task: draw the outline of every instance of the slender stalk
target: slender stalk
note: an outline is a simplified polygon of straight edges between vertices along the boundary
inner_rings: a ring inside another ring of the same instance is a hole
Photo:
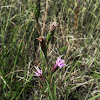
[[[48,4],[48,0],[47,0],[46,5],[45,17],[44,18],[43,26],[41,34],[43,36],[44,29],[45,27],[45,23],[47,15]]]

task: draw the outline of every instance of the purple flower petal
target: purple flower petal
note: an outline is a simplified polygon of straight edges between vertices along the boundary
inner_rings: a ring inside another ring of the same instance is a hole
[[[56,63],[57,64],[60,62],[60,58],[57,58]]]
[[[50,70],[55,71],[58,67],[63,68],[61,67],[66,66],[65,61],[60,58],[64,55],[61,55],[61,56],[57,58],[56,63],[52,69]]]
[[[39,74],[42,74],[42,70],[41,70],[37,67],[35,65],[35,68]]]
[[[61,67],[66,66],[66,64],[60,64],[60,66],[58,67],[63,68]]]
[[[66,65],[64,60],[61,59],[62,56],[58,57],[56,61],[56,65],[57,65],[61,68]]]
[[[35,75],[38,76],[42,76],[40,74],[34,71]]]
[[[36,76],[39,76],[45,83],[45,79],[42,75],[42,70],[41,70],[36,66],[34,66],[37,71],[38,72],[32,71],[34,72]]]

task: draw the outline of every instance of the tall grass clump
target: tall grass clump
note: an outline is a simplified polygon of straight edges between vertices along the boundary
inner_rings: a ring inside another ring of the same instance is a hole
[[[58,0],[4,0],[2,1],[0,0],[0,100],[59,100],[100,100],[100,52],[99,54],[100,48],[100,4],[99,0]]]

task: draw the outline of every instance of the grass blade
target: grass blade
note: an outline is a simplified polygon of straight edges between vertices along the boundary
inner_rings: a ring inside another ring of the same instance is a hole
[[[93,100],[99,97],[100,97],[100,93],[99,95],[97,95],[87,100]],[[98,100],[99,100],[99,99],[98,98]]]
[[[47,86],[49,91],[50,100],[54,100],[53,99],[50,87],[49,83],[48,83],[46,79]]]

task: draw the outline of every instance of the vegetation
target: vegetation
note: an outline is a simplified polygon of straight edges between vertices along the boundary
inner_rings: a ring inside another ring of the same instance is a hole
[[[100,100],[100,1],[98,0],[4,0],[0,1],[0,59],[0,100],[59,100]],[[62,60],[61,61],[64,66],[60,66],[56,59],[62,55]],[[52,27],[53,23],[57,22],[57,27]]]

